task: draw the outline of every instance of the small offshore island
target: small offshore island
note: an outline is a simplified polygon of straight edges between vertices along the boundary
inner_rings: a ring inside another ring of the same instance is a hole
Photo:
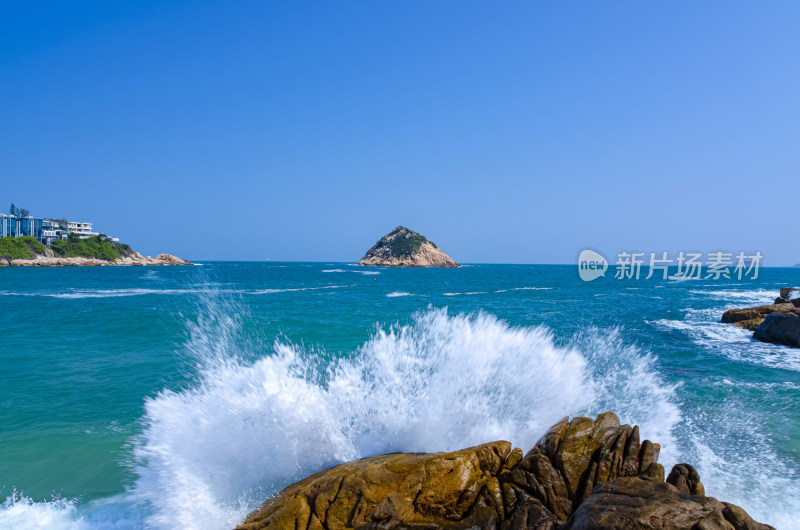
[[[365,266],[414,267],[460,267],[458,263],[442,251],[431,241],[424,236],[405,227],[399,226],[380,240],[355,264]]]

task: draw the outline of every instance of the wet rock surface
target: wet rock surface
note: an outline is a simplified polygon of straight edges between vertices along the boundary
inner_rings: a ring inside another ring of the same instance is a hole
[[[774,304],[749,308],[738,308],[725,311],[722,316],[721,323],[732,323],[738,327],[754,331],[754,339],[765,342],[800,348],[800,288],[780,288],[780,294]]]
[[[672,484],[647,477],[622,477],[598,486],[589,498],[582,503],[562,528],[566,530],[663,530],[673,529],[712,530],[765,530],[773,527],[753,521],[739,506],[721,502],[712,497],[684,493]]]
[[[770,314],[764,320],[757,328],[754,334],[754,338],[763,342],[775,343],[793,347],[800,347],[800,309],[797,308],[792,311]]]
[[[676,465],[664,482],[664,468],[657,462],[660,445],[640,438],[639,428],[620,424],[615,414],[607,412],[594,419],[581,417],[565,419],[552,426],[527,454],[503,440],[448,453],[380,455],[337,466],[307,478],[274,495],[248,516],[238,529],[413,529],[468,528],[556,530],[570,528],[638,528],[771,529],[754,521],[740,508],[704,496],[704,489],[697,470],[687,464]]]
[[[790,301],[785,303],[768,305],[749,308],[743,308],[731,309],[724,312],[722,317],[721,322],[726,323],[732,323],[766,317],[768,315],[777,312],[789,311],[796,308]]]

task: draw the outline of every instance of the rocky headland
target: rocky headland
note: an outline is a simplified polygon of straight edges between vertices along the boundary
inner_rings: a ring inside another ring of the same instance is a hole
[[[665,468],[657,462],[661,446],[648,440],[641,441],[638,426],[621,425],[614,413],[606,412],[593,419],[584,417],[563,420],[552,426],[527,454],[503,440],[448,453],[394,453],[343,464],[311,476],[282,490],[246,517],[237,530],[276,529],[332,530],[347,529],[491,529],[578,530],[599,529],[664,530],[668,529],[717,530],[767,530],[773,527],[755,522],[741,507],[707,496],[697,471],[689,464],[677,464],[665,478]]]
[[[367,266],[418,267],[459,267],[460,265],[442,251],[431,241],[420,234],[402,226],[399,226],[379,240],[356,264]]]
[[[775,300],[773,304],[755,307],[731,309],[724,312],[721,319],[722,323],[729,323],[754,332],[754,338],[760,341],[795,347],[800,347],[800,288],[781,288],[780,294]]]
[[[190,262],[169,254],[159,254],[154,258],[135,252],[130,246],[100,235],[84,238],[70,235],[69,239],[56,241],[51,246],[45,246],[32,237],[0,238],[0,267],[17,266],[27,267],[92,266],[130,266],[159,265],[191,265]]]
[[[191,265],[191,263],[176,256],[168,254],[158,254],[155,258],[148,256],[144,256],[137,252],[131,255],[111,260],[93,257],[58,257],[51,255],[37,255],[31,259],[11,259],[0,256],[0,267],[12,266],[31,267],[88,266],[151,266],[174,265]]]

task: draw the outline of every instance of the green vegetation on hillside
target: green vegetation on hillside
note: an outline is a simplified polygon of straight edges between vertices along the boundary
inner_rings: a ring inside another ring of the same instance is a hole
[[[36,254],[43,254],[45,247],[38,241],[35,238],[28,236],[22,237],[6,237],[0,238],[0,257],[12,259],[33,259]]]
[[[408,257],[417,251],[423,243],[427,242],[436,247],[430,240],[418,233],[403,227],[398,227],[391,233],[387,237],[395,235],[393,240],[386,242],[379,242],[379,246],[388,247],[394,257]]]
[[[128,245],[112,241],[102,234],[82,239],[74,234],[69,234],[67,241],[54,241],[50,247],[57,257],[76,257],[95,258],[113,261],[121,257],[127,257],[134,253]]]

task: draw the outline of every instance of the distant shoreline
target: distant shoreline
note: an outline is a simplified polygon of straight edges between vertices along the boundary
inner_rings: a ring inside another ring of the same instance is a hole
[[[0,267],[66,267],[87,266],[91,267],[98,266],[158,266],[181,265],[192,265],[192,263],[170,254],[159,254],[154,258],[135,253],[133,255],[112,260],[106,260],[98,258],[76,257],[51,257],[39,255],[32,259],[11,259],[0,257]]]
[[[130,246],[100,235],[88,237],[81,237],[71,233],[67,239],[56,241],[51,245],[45,246],[35,238],[30,236],[0,238],[0,267],[16,266],[29,267],[95,266],[191,265],[191,263],[176,256],[168,254],[159,254],[154,258],[135,252]]]

